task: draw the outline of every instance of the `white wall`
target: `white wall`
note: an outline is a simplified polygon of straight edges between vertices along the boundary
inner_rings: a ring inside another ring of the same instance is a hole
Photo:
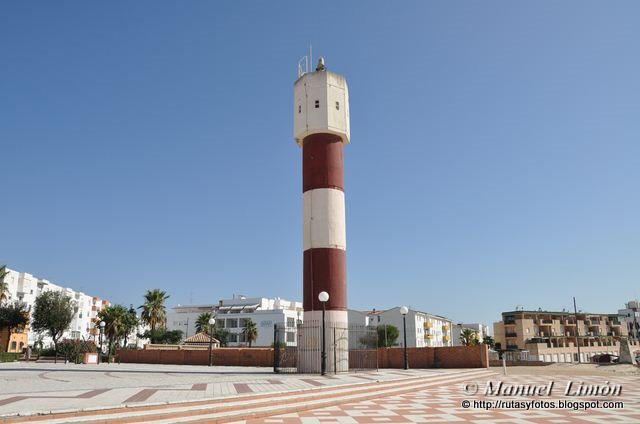
[[[295,346],[297,337],[296,326],[297,319],[303,319],[301,302],[293,302],[278,298],[273,299],[263,298],[249,298],[241,296],[231,299],[223,299],[216,304],[194,305],[181,305],[174,307],[172,312],[167,313],[167,329],[172,330],[179,330],[183,331],[185,338],[196,334],[195,323],[201,313],[213,313],[216,320],[216,326],[228,330],[231,336],[229,346],[243,346],[248,345],[242,334],[243,328],[243,320],[251,319],[256,325],[258,336],[252,346],[258,346],[267,347],[272,345],[274,324],[286,326],[289,343]]]

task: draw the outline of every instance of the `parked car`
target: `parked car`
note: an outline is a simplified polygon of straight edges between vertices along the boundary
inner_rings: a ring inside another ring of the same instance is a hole
[[[615,355],[607,354],[597,354],[599,355],[594,355],[591,359],[592,362],[602,364],[615,363],[619,362],[619,356]]]

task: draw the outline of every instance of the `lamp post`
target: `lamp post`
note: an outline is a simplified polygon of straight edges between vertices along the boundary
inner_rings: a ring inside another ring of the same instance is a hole
[[[318,294],[318,299],[322,304],[323,309],[322,312],[322,327],[321,364],[321,375],[326,375],[326,364],[327,354],[326,350],[325,329],[325,319],[326,303],[329,299],[329,294],[325,291],[323,291]]]
[[[212,351],[213,331],[213,327],[215,323],[215,318],[211,317],[208,322],[209,324],[209,334],[210,338],[209,343],[209,355],[208,366],[211,367],[212,365]]]
[[[101,361],[101,357],[103,349],[103,334],[105,326],[106,325],[104,321],[99,322],[99,335],[100,349],[98,355],[98,360],[97,358],[98,365]]]
[[[405,306],[400,307],[400,312],[403,318],[403,323],[404,345],[404,369],[408,371],[408,362],[407,341],[406,320],[406,316],[408,312],[408,308]]]
[[[140,317],[137,313],[136,315],[136,330],[135,328],[136,335],[135,348],[138,349],[138,335],[140,328]]]

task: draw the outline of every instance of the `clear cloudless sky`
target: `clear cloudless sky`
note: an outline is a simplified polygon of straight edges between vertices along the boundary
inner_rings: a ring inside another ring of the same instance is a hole
[[[302,219],[301,154],[292,137],[293,87],[299,60],[313,43],[314,56],[325,55],[328,68],[349,78],[352,143],[345,148],[349,306],[355,309],[382,309],[404,304],[461,321],[490,323],[517,306],[553,310],[572,307],[572,295],[582,310],[613,313],[640,292],[640,3],[632,1],[346,2],[146,1],[2,2],[0,10],[0,264],[119,303],[140,305],[145,290],[158,287],[170,293],[168,305],[212,302],[238,294],[302,300]]]

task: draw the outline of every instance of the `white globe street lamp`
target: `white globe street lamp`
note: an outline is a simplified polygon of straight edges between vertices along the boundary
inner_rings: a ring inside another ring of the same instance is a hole
[[[209,326],[209,334],[210,338],[209,343],[209,357],[208,366],[211,367],[212,365],[212,349],[213,331],[213,327],[215,324],[215,318],[211,317],[208,322]]]

